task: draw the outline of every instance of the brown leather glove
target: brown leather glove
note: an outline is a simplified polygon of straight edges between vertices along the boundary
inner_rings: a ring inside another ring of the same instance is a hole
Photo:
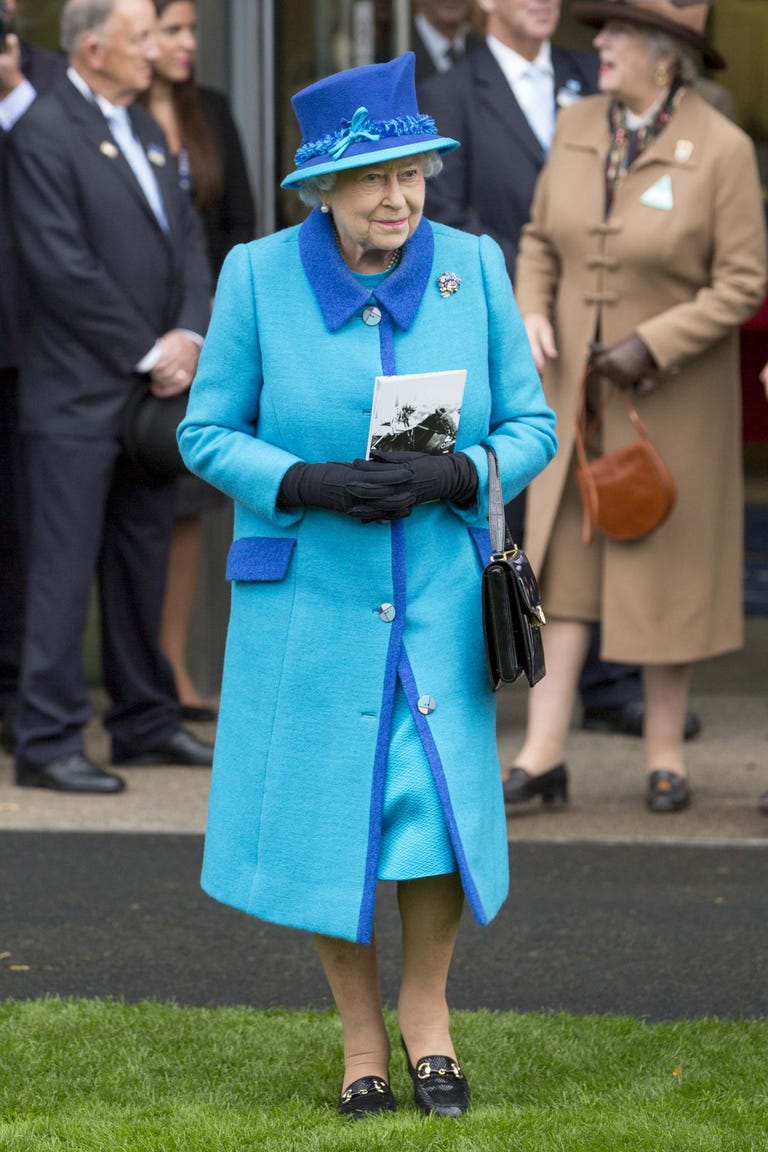
[[[655,362],[647,347],[637,335],[633,335],[607,349],[598,344],[593,345],[589,363],[594,372],[608,379],[621,388],[626,389],[632,388],[638,395],[646,395],[658,387]]]

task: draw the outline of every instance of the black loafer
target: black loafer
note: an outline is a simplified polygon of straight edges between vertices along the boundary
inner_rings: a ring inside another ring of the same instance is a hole
[[[57,758],[38,769],[20,769],[17,775],[17,784],[21,787],[38,787],[62,792],[81,793],[112,794],[121,792],[125,787],[124,781],[119,777],[107,772],[90,760],[83,753],[72,753]]]
[[[562,763],[547,771],[535,776],[520,767],[510,767],[508,778],[503,781],[503,791],[505,803],[513,805],[526,802],[540,795],[543,805],[567,802],[568,792],[567,766]]]
[[[690,803],[691,795],[687,779],[679,774],[665,769],[659,769],[650,773],[648,780],[648,790],[646,800],[648,808],[655,813],[663,813],[679,811],[687,807]]]
[[[143,751],[125,754],[116,752],[113,756],[113,763],[120,766],[178,765],[211,767],[213,759],[213,745],[200,739],[185,729],[179,728],[161,745]]]
[[[584,731],[642,737],[645,717],[645,706],[643,698],[637,698],[617,707],[585,708],[581,726]],[[688,711],[685,718],[684,731],[684,740],[690,740],[697,736],[701,730],[701,721],[695,713]]]
[[[181,719],[186,722],[209,723],[216,721],[217,717],[216,710],[208,706],[187,705],[181,704]]]
[[[450,1057],[438,1055],[425,1057],[417,1061],[415,1068],[411,1063],[404,1041],[401,1040],[414,1090],[414,1102],[426,1114],[443,1117],[454,1118],[464,1115],[469,1108],[471,1097],[469,1085],[458,1063]]]
[[[388,1082],[381,1077],[373,1076],[365,1076],[354,1081],[341,1093],[338,1106],[339,1114],[345,1118],[357,1120],[367,1116],[396,1111],[396,1102]]]
[[[10,754],[14,751],[16,743],[15,734],[14,717],[12,712],[7,712],[2,715],[0,723],[0,749],[6,753]]]

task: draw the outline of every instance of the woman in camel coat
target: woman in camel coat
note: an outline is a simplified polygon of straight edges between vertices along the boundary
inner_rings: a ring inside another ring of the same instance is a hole
[[[765,284],[765,239],[759,180],[751,141],[685,84],[694,73],[689,50],[697,48],[711,67],[723,63],[702,37],[706,4],[678,7],[670,1],[597,0],[573,6],[579,19],[604,26],[594,41],[600,56],[600,94],[562,111],[552,153],[540,179],[518,264],[517,296],[550,403],[558,415],[559,455],[529,489],[526,548],[540,579],[549,623],[546,635],[548,679],[531,693],[527,736],[504,788],[507,801],[566,796],[564,749],[577,673],[593,619],[602,623],[602,658],[640,663],[645,669],[648,806],[654,811],[674,811],[689,802],[681,742],[691,662],[736,649],[742,644],[742,486],[738,328],[762,301]],[[594,340],[592,398],[607,394],[601,446],[609,451],[636,437],[619,388],[629,388],[652,440],[673,473],[678,501],[666,522],[645,539],[621,544],[600,536],[588,547],[581,541],[581,508],[574,475],[574,423],[582,374]]]

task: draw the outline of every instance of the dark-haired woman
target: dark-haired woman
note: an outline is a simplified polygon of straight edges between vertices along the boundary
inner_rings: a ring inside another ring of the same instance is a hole
[[[235,244],[251,241],[255,232],[254,206],[240,139],[225,95],[197,84],[193,76],[197,45],[195,5],[189,0],[153,0],[158,16],[158,45],[161,53],[154,63],[153,82],[143,101],[163,128],[179,170],[180,183],[188,189],[203,221],[212,268],[216,276],[227,253]],[[178,481],[177,515],[171,549],[161,632],[161,647],[172,666],[185,720],[213,720],[214,715],[201,696],[187,667],[186,653],[188,632],[196,589],[202,542],[202,513],[224,503],[223,495],[190,475]]]

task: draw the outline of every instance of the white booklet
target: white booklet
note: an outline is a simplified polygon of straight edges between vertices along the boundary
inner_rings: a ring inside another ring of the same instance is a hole
[[[393,451],[415,451],[443,454],[454,451],[466,378],[465,368],[438,372],[382,376],[376,376],[375,382],[366,458],[370,458],[372,450]]]

